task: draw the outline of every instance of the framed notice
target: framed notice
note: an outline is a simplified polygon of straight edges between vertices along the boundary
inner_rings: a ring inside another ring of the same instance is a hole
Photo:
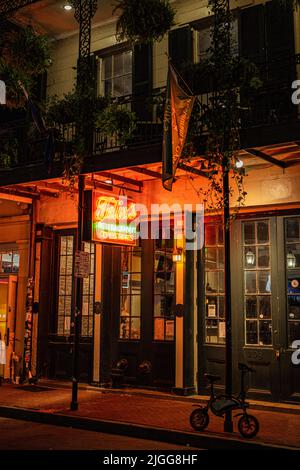
[[[216,304],[208,304],[208,317],[212,318],[216,317]]]

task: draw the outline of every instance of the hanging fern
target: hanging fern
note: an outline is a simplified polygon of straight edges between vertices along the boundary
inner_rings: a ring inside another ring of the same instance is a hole
[[[3,34],[0,40],[0,78],[5,81],[7,94],[7,106],[11,108],[24,106],[25,102],[24,95],[18,83],[21,81],[29,93],[33,90],[36,78],[50,67],[51,63],[51,53],[48,38],[45,36],[36,34],[30,26],[23,29],[10,31]]]
[[[120,41],[125,40],[129,40],[136,43],[147,43],[153,41],[160,41],[174,24],[175,11],[170,5],[168,0],[117,0],[117,3],[114,12],[121,10],[121,14],[117,23],[117,39]]]

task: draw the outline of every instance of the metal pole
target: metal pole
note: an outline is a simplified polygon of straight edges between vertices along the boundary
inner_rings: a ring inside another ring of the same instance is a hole
[[[73,0],[72,4],[75,10],[74,16],[79,25],[79,51],[77,77],[77,88],[78,92],[83,94],[86,86],[93,78],[91,73],[90,64],[91,28],[91,22],[97,8],[97,0]],[[82,294],[82,280],[77,276],[75,284],[75,310],[73,318],[74,337],[73,350],[73,366],[71,410],[78,410],[78,386],[80,370],[79,368],[80,350],[81,324]],[[83,158],[90,154],[93,128],[89,125],[89,120],[83,117],[89,115],[89,111],[84,103],[80,112],[81,120],[76,127],[76,132],[82,138],[84,143]],[[77,251],[82,251],[83,230],[84,198],[85,176],[80,174],[78,176],[78,218]]]
[[[225,288],[225,310],[226,332],[225,356],[226,360],[225,387],[226,397],[230,398],[232,395],[232,326],[231,303],[231,280],[230,257],[230,194],[229,179],[228,158],[225,154],[223,158],[222,172],[223,170],[223,193],[224,207],[223,212],[224,234],[224,266]],[[224,424],[224,432],[233,432],[232,411],[230,410],[226,412]]]
[[[82,297],[82,279],[78,276],[76,279],[75,292],[76,300],[74,318],[74,333],[73,356],[73,365],[72,388],[72,393],[71,410],[78,410],[78,385],[80,372],[79,367],[80,340],[81,332],[81,319]],[[78,175],[78,228],[76,248],[78,252],[82,250],[83,228],[84,202],[85,175]]]

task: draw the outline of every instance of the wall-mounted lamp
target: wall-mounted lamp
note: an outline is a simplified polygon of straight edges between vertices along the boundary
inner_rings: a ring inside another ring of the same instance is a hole
[[[249,249],[247,253],[246,254],[246,261],[247,265],[253,266],[255,262],[255,255],[252,250]]]
[[[296,257],[290,250],[289,253],[287,255],[287,268],[292,269],[290,268],[295,268],[296,266]]]
[[[237,159],[235,165],[237,169],[241,169],[244,165],[244,164],[243,160],[239,159]]]
[[[173,262],[181,262],[182,260],[182,252],[183,252],[182,248],[178,247],[176,248],[175,248],[173,252],[172,257]]]

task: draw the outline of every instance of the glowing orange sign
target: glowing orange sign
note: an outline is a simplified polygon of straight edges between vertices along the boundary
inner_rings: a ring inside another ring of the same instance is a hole
[[[93,200],[93,213],[92,236],[93,240],[107,243],[111,243],[127,245],[136,245],[137,231],[136,220],[138,216],[135,203],[127,200],[127,197],[123,196],[120,197],[108,195],[103,195],[98,193],[94,193]]]

